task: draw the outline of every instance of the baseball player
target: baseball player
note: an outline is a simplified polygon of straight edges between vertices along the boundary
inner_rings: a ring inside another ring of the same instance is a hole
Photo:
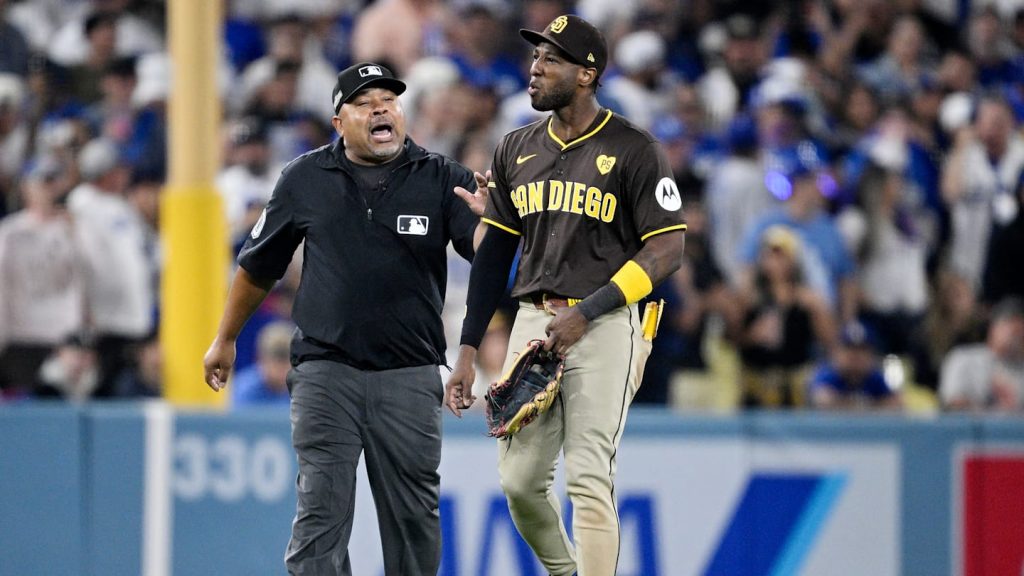
[[[571,15],[557,17],[543,32],[521,30],[521,35],[534,46],[528,93],[535,110],[553,112],[549,117],[505,135],[498,147],[488,177],[489,201],[483,220],[489,226],[473,262],[459,356],[446,387],[446,405],[457,415],[472,404],[475,353],[500,296],[519,242],[524,245],[512,294],[520,303],[511,335],[506,370],[523,344],[535,338],[546,339],[545,348],[567,354],[562,392],[551,409],[510,439],[499,440],[499,473],[515,525],[551,575],[614,575],[619,554],[619,527],[613,492],[617,448],[630,402],[637,389],[652,345],[643,336],[637,302],[681,265],[685,227],[679,194],[665,155],[653,137],[597,103],[596,92],[608,55],[602,34],[587,21]],[[564,453],[567,490],[573,505],[573,542],[569,541],[551,485],[559,450]]]

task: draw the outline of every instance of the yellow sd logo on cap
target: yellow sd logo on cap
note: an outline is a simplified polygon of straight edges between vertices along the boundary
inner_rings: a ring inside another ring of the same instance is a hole
[[[559,33],[564,30],[568,23],[567,17],[563,15],[558,17],[550,23],[550,28],[551,32],[555,33]]]

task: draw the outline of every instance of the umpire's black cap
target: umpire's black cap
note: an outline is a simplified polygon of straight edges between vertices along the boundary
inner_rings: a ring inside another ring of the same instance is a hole
[[[374,86],[389,89],[397,95],[403,93],[406,88],[406,84],[395,78],[394,74],[385,66],[373,63],[363,62],[349,67],[338,74],[336,83],[332,93],[332,100],[335,112],[339,112],[342,105],[350,100],[361,90]]]
[[[556,18],[541,32],[524,29],[520,29],[520,35],[533,45],[537,45],[544,41],[555,45],[568,55],[574,62],[585,67],[596,68],[599,76],[603,73],[607,63],[607,44],[601,32],[589,22],[575,15],[561,15]]]

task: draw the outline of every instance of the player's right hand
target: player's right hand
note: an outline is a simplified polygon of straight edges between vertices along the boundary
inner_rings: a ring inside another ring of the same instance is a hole
[[[219,339],[215,339],[206,353],[203,360],[205,381],[212,390],[219,391],[227,385],[236,356],[236,347],[234,341],[223,341]]]
[[[454,368],[446,383],[444,403],[454,415],[461,418],[461,410],[470,408],[476,399],[472,392],[472,388],[475,381],[475,358],[476,350],[470,346],[462,345]]]
[[[574,307],[563,306],[554,309],[554,317],[545,328],[547,336],[544,346],[544,350],[548,351],[552,350],[561,355],[568,355],[570,348],[583,337],[589,325],[588,321],[578,309]]]

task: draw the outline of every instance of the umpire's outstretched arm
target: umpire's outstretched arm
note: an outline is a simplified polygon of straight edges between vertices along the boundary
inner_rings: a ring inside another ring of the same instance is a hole
[[[204,357],[204,374],[206,383],[215,391],[223,389],[227,384],[236,356],[236,339],[247,321],[266,297],[277,280],[267,280],[254,278],[243,267],[238,267],[230,288],[225,309],[215,338]]]

